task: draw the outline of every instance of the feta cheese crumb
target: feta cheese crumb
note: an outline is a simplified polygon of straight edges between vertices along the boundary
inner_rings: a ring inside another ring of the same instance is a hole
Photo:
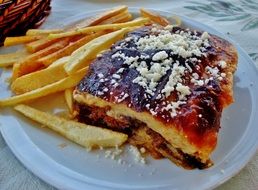
[[[167,55],[166,51],[161,51],[157,52],[157,53],[153,55],[152,60],[155,61],[163,60],[167,58],[168,58],[168,53]]]
[[[146,149],[143,147],[141,147],[140,150],[140,152],[144,154],[145,152],[146,154]]]
[[[121,76],[117,74],[113,74],[112,77],[116,79],[120,79],[121,77]]]
[[[208,38],[209,36],[207,32],[204,32],[201,37],[195,36],[197,35],[192,36],[191,33],[185,32],[183,30],[178,33],[172,34],[170,31],[166,30],[162,30],[159,35],[151,35],[140,38],[138,40],[136,43],[137,47],[142,50],[157,49],[166,49],[171,50],[176,54],[184,58],[192,57],[194,55],[199,57],[203,55],[207,55],[200,49],[202,48],[206,49],[205,48],[209,46]]]
[[[227,67],[227,63],[226,62],[222,60],[223,61],[219,61],[218,65],[223,69]]]
[[[178,83],[176,87],[176,89],[179,93],[179,95],[180,97],[178,98],[182,100],[185,99],[186,96],[191,94],[190,88],[187,86],[183,85],[180,83]]]
[[[208,33],[209,32],[203,32],[201,36],[201,39],[204,40],[208,39],[210,37]]]
[[[105,76],[101,73],[99,73],[98,76],[99,78],[103,78]]]
[[[146,162],[145,158],[141,156],[141,154],[138,149],[137,147],[130,145],[129,150],[132,154],[133,152],[134,157],[136,162],[143,164],[146,164]]]
[[[115,149],[116,150],[106,150],[105,153],[105,158],[111,158],[113,160],[117,160],[120,155],[122,154],[123,150],[118,148],[117,146]]]

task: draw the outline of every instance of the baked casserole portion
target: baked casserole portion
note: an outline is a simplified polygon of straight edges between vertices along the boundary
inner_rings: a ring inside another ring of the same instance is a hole
[[[78,121],[122,132],[129,135],[129,143],[141,147],[145,147],[154,158],[166,157],[178,165],[188,169],[197,168],[202,169],[212,166],[210,155],[216,147],[221,115],[224,108],[233,102],[233,74],[236,69],[237,61],[237,51],[229,42],[218,37],[204,32],[170,26],[162,27],[153,25],[138,29],[126,35],[124,39],[114,44],[111,48],[100,55],[91,63],[89,71],[76,88],[73,94]]]

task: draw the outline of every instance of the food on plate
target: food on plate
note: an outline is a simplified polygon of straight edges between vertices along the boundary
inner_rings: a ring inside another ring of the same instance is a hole
[[[88,125],[73,121],[70,121],[60,117],[52,115],[48,113],[40,111],[31,107],[22,104],[21,105],[17,105],[14,109],[29,118],[40,123],[58,133],[70,140],[76,143],[89,149],[93,148],[106,147],[114,147],[122,145],[127,139],[127,135],[109,130],[96,127]]]
[[[73,114],[74,109],[73,100],[73,94],[74,88],[68,88],[70,89],[66,89],[64,93],[66,103],[70,113]]]
[[[121,23],[130,21],[132,18],[132,14],[130,14],[127,10],[125,11],[120,13],[114,16],[109,18],[110,19],[105,20],[100,23],[101,25],[113,23]]]
[[[26,33],[27,36],[31,36],[42,35],[47,35],[51,33],[60,33],[64,31],[63,29],[44,29],[46,30],[38,29],[29,29]]]
[[[61,58],[60,58],[52,63],[52,64],[47,67],[49,68],[54,67],[58,65],[63,65],[68,62],[68,61],[70,58],[70,56],[66,56]]]
[[[75,28],[84,28],[84,27],[97,25],[106,20],[113,17],[122,12],[126,12],[127,13],[128,11],[126,6],[118,6],[120,7],[115,7],[114,9],[106,11],[101,14],[97,15],[94,17],[80,21],[77,23],[66,28],[65,27],[65,31],[73,30]],[[26,44],[26,47],[29,52],[33,53],[47,47],[52,44],[65,39],[51,39],[51,40],[46,37],[42,39],[37,41]],[[32,31],[33,34],[34,30],[30,30],[28,31]],[[108,23],[106,24],[112,24],[112,22]],[[53,33],[57,33],[59,32],[55,32]],[[32,32],[29,32],[29,33],[30,34]],[[50,31],[48,30],[47,30],[48,32]]]
[[[154,12],[149,11],[142,8],[141,10],[140,8],[140,13],[142,17],[146,17],[148,18],[155,23],[156,23],[162,26],[166,26],[170,24],[170,22],[165,18]]]
[[[64,63],[62,64],[58,64],[58,65],[34,72],[22,76],[13,81],[11,85],[11,90],[16,94],[21,94],[40,88],[49,84],[51,84],[67,77],[67,74],[65,70],[64,69]]]
[[[33,100],[58,92],[63,92],[67,107],[72,117],[80,122],[68,121],[34,109],[24,105],[20,105],[14,108],[28,117],[39,122],[60,133],[67,138],[87,147],[95,145],[102,146],[111,146],[120,145],[126,141],[132,145],[146,149],[155,159],[166,157],[178,165],[188,169],[198,168],[202,169],[214,165],[209,157],[216,147],[221,115],[224,108],[233,102],[233,77],[237,64],[237,53],[235,48],[227,41],[204,31],[198,31],[181,27],[181,20],[177,17],[165,18],[152,11],[140,9],[141,17],[132,19],[132,15],[126,6],[120,6],[62,29],[30,30],[21,39],[31,38],[39,36],[41,38],[29,43],[24,39],[25,50],[11,54],[1,55],[0,66],[13,65],[12,79],[10,85],[14,96],[0,100],[0,107],[11,106]]]
[[[5,38],[4,45],[5,46],[11,46],[21,44],[30,42],[38,40],[42,38],[42,36],[21,36],[19,37],[9,37]]]
[[[74,30],[74,28],[84,28],[88,26],[100,25],[101,23],[113,18],[117,17],[116,16],[121,14],[121,13],[125,14],[129,14],[127,6],[121,5],[123,6],[114,7],[113,9],[105,11],[104,12],[97,15],[89,18],[82,21],[80,21],[74,25],[71,25],[67,27],[67,30]],[[114,22],[109,22],[106,24],[111,24]]]
[[[210,155],[217,145],[217,136],[220,126],[220,120],[223,108],[233,102],[233,76],[237,63],[237,53],[235,48],[228,42],[216,36],[207,33],[176,27],[149,26],[141,28],[131,32],[122,40],[118,42],[91,63],[87,74],[82,81],[78,84],[74,93],[75,106],[79,121],[98,126],[108,128],[128,134],[128,142],[139,147],[144,147],[156,158],[166,157],[177,164],[186,168],[206,168],[212,165]]]
[[[33,53],[34,53],[45,48],[46,48],[55,43],[61,41],[60,39],[56,39],[50,40],[45,37],[46,38],[43,38],[39,40],[34,41],[29,43],[26,43],[25,46],[28,52]]]
[[[11,53],[0,55],[0,68],[3,67],[8,67],[13,65],[13,64],[26,57],[30,54],[28,53],[27,52],[23,50],[18,50],[20,51],[17,51],[13,53]]]
[[[94,39],[100,36],[105,34],[107,32],[103,31],[99,31],[101,32],[94,33],[78,39],[78,40],[71,43],[71,42],[65,47],[59,50],[37,60],[37,63],[41,65],[48,66],[52,64],[55,61],[62,57],[70,55],[76,50],[85,44]]]
[[[85,28],[77,29],[75,30],[62,33],[54,34],[49,34],[48,38],[51,39],[53,39],[67,37],[80,35],[87,34],[94,32],[96,32],[106,30],[117,30],[130,27],[142,26],[150,21],[149,20],[148,18],[137,18],[135,20],[123,23],[111,24],[94,26],[90,26]]]
[[[67,46],[69,42],[68,40],[64,40],[66,41],[61,41],[50,46],[46,48],[32,54],[28,56],[16,63],[17,65],[17,66],[13,72],[12,80],[14,81],[16,78],[24,75],[38,70],[44,68],[44,64],[40,64],[36,61],[42,57],[46,56],[53,53],[61,48],[63,48]]]
[[[0,107],[6,106],[10,106],[21,103],[36,99],[42,97],[58,92],[63,91],[68,88],[74,87],[83,77],[85,74],[88,68],[89,67],[87,67],[80,70],[75,73],[68,76],[58,81],[36,89],[22,94],[20,95],[13,96],[5,99],[0,100]]]
[[[66,64],[64,66],[67,73],[70,74],[75,72],[83,66],[85,65],[85,62],[91,60],[96,57],[97,54],[102,51],[108,48],[114,43],[124,37],[125,34],[130,31],[130,28],[123,28],[123,29],[110,33],[106,34],[94,39],[88,43],[78,49],[71,54],[70,58]]]

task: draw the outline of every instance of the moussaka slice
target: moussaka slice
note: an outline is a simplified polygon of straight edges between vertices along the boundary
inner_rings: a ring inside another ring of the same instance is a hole
[[[73,95],[76,106],[77,118],[82,122],[126,133],[129,137],[129,143],[140,147],[145,147],[154,158],[168,158],[178,165],[188,168],[206,168],[212,165],[210,155],[216,146],[217,142],[217,136],[220,126],[220,120],[223,109],[233,101],[232,87],[233,83],[233,76],[237,63],[237,53],[235,48],[227,41],[206,32],[202,32],[170,26],[165,27],[149,26],[135,30],[126,35],[124,39],[113,45],[110,49],[99,56],[91,63],[89,71],[76,88]]]

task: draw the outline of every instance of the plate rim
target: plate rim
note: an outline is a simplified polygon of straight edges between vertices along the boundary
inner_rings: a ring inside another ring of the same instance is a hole
[[[21,161],[24,166],[41,179],[47,183],[52,185],[57,188],[66,189],[77,189],[72,186],[68,186],[67,182],[65,186],[62,185],[62,180],[59,182],[50,177],[52,176],[49,172],[42,172],[38,170],[34,167],[30,165],[27,158],[21,154],[22,151],[17,150],[12,141],[6,130],[4,128],[6,127],[0,127],[0,130],[4,139],[6,143],[17,158]],[[255,144],[251,147],[243,160],[228,173],[223,175],[214,182],[206,183],[205,182],[206,186],[200,188],[206,189],[215,188],[222,184],[235,175],[249,162],[256,152],[258,148],[258,138]],[[157,9],[148,9],[151,10],[156,11],[163,15],[166,14],[177,15],[184,20],[192,22],[196,25],[200,26],[202,28],[206,28],[209,30],[216,32],[216,34],[225,39],[233,43],[238,50],[238,52],[248,63],[252,63],[251,65],[255,70],[258,75],[258,70],[253,61],[248,55],[240,46],[240,45],[231,39],[227,36],[221,33],[215,29],[207,25],[201,23],[195,20],[183,15],[169,13],[168,11]],[[75,15],[67,18],[71,20],[74,18],[85,16],[84,19],[96,13],[102,12],[110,9],[96,9],[98,10],[89,11],[85,13]],[[30,148],[34,149],[39,155],[40,158],[43,154],[44,158],[47,155],[39,149],[37,149],[36,145],[32,142],[23,130],[25,137],[28,141]],[[96,186],[96,184],[92,184],[88,183],[88,184],[83,183],[83,188],[99,189],[108,188],[105,186]],[[63,169],[67,169],[50,158],[48,156],[50,162],[48,163],[52,163]],[[129,11],[137,12],[135,11],[140,9],[138,7],[129,7]],[[67,177],[71,180],[70,176],[60,176],[63,177]],[[53,172],[57,174],[62,175],[56,171]],[[170,187],[168,186],[163,188],[165,189]],[[3,125],[1,120],[0,125]],[[241,137],[242,138],[244,137],[244,133]],[[17,121],[17,125],[19,125]],[[241,141],[239,138],[239,142]],[[256,110],[257,113],[257,107]],[[78,180],[75,181],[78,182]]]

